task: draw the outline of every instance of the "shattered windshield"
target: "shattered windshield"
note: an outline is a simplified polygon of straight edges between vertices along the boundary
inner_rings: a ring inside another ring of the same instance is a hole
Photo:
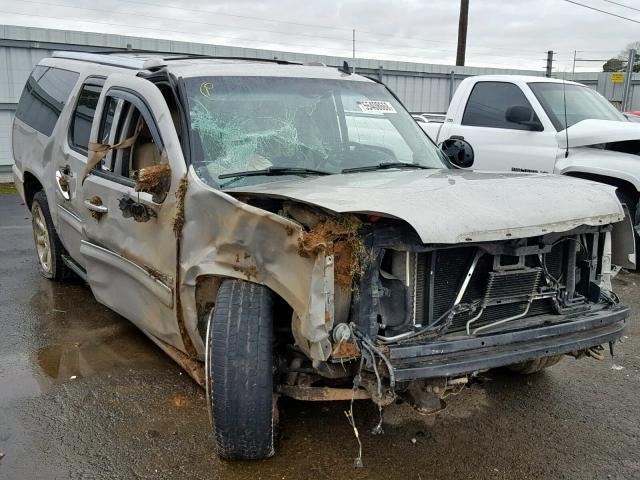
[[[186,79],[186,88],[190,114],[192,143],[194,148],[193,163],[198,175],[211,185],[223,188],[279,180],[286,174],[304,175],[340,173],[344,170],[390,163],[414,164],[423,168],[447,168],[442,155],[407,112],[382,85],[361,81],[279,77],[203,77]]]
[[[607,100],[598,93],[588,87],[580,85],[545,82],[532,82],[529,86],[542,105],[557,131],[561,131],[565,129],[567,123],[569,127],[583,120],[589,119],[623,121],[627,121],[625,117]],[[565,98],[566,102],[566,123],[565,120]]]

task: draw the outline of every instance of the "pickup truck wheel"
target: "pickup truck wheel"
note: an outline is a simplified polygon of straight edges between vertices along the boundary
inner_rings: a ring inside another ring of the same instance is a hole
[[[31,210],[32,216],[32,225],[36,250],[38,257],[41,274],[46,278],[53,280],[60,281],[73,277],[73,273],[67,266],[62,259],[62,255],[66,252],[54,227],[48,205],[45,193],[41,190],[36,193],[33,198]]]
[[[276,398],[273,394],[273,356],[272,351],[274,294],[264,286],[237,280],[225,280],[220,287],[207,329],[205,365],[208,407],[210,411],[217,454],[226,459],[259,459],[274,455],[274,445],[277,423],[277,413]]]
[[[562,359],[563,355],[544,357],[533,360],[512,365],[508,366],[507,368],[512,371],[519,374],[526,375],[533,374],[541,371],[558,363]]]

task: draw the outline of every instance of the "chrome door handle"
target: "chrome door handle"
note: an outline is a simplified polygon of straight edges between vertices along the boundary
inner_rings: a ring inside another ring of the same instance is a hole
[[[88,210],[99,213],[104,214],[108,212],[108,208],[106,206],[102,205],[96,205],[92,203],[88,200],[85,200],[84,203],[85,206]]]

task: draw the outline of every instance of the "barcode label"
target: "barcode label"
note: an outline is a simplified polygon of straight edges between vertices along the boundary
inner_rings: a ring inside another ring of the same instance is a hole
[[[386,101],[359,101],[358,104],[362,112],[367,113],[382,114],[393,113],[397,113],[393,106],[390,102]]]

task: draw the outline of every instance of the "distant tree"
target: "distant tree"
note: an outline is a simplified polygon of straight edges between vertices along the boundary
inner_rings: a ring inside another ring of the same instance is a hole
[[[625,70],[625,62],[618,58],[611,58],[605,62],[602,67],[602,72],[620,72]]]
[[[621,60],[626,60],[629,54],[629,50],[633,49],[636,50],[636,55],[637,55],[640,54],[640,41],[635,41],[628,44],[623,51],[621,51],[617,58]],[[633,69],[634,72],[640,72],[640,59],[636,56],[636,62]],[[622,68],[626,70],[626,66]]]
[[[623,50],[619,53],[618,58],[625,59],[629,56],[628,55],[629,50],[634,49],[638,52],[639,50],[640,52],[640,41],[636,41],[628,44],[627,45],[624,50]]]

